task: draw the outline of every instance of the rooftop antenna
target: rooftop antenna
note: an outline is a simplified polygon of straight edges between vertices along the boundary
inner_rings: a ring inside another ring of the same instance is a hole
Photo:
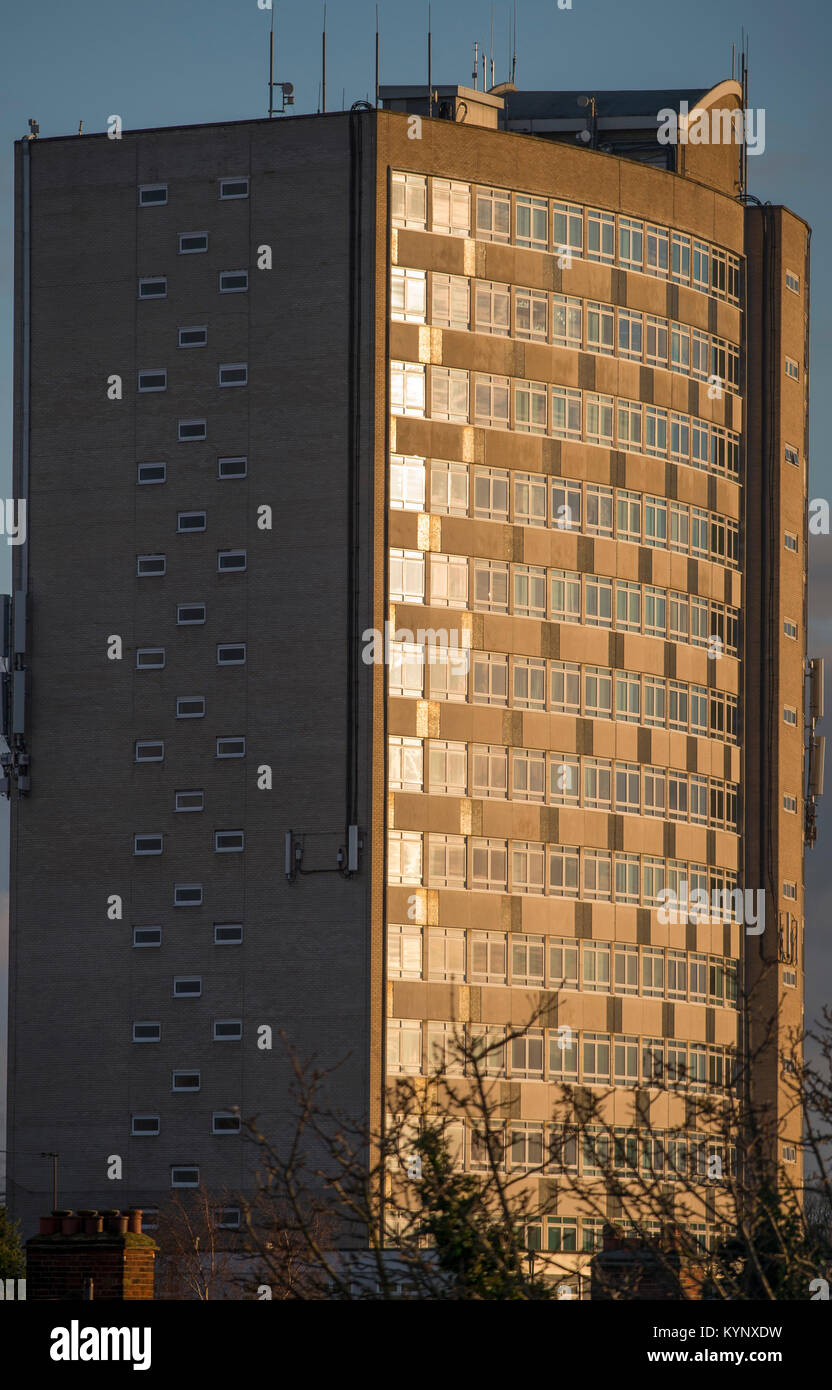
[[[83,131],[83,120],[79,121],[78,135],[81,135]]]
[[[513,32],[512,53],[511,76],[511,83],[515,84],[517,53],[517,0],[514,0],[513,11]]]
[[[428,117],[432,119],[433,111],[432,64],[432,43],[431,20],[431,7],[429,3],[428,10],[428,46],[427,50],[428,64]]]
[[[379,103],[380,58],[380,42],[378,12],[378,5],[376,5],[376,22],[375,45],[375,105],[377,110]]]
[[[326,113],[326,8],[326,2],[323,6],[322,54],[322,80],[321,84],[322,102],[322,112]]]
[[[494,5],[492,0],[491,9],[490,38],[490,47],[489,51],[490,57],[490,86],[493,87],[495,74],[494,69]]]
[[[732,42],[731,69],[731,77],[734,81],[735,73],[735,43]]]
[[[474,90],[477,90],[478,78],[478,42],[474,40],[474,62],[472,76]]]
[[[273,8],[271,12],[270,33],[269,64],[269,97],[268,116],[270,120],[274,114],[273,103],[273,96],[274,80],[273,76],[274,68],[274,11]]]

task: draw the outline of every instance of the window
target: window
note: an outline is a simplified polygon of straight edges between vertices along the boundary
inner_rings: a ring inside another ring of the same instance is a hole
[[[243,924],[214,924],[214,932],[213,939],[215,945],[232,945],[241,944],[243,940]]]
[[[672,371],[680,373],[689,374],[690,370],[690,349],[691,341],[690,328],[677,323],[672,323],[670,339],[670,367]]]
[[[248,292],[248,270],[227,270],[219,272],[219,293],[225,293]]]
[[[797,901],[798,896],[796,883],[784,881],[782,886],[783,896],[786,900]]]
[[[244,737],[219,737],[216,741],[216,758],[233,758],[245,756],[246,746],[246,741]]]
[[[467,744],[433,740],[429,744],[429,791],[433,794],[465,796],[467,783]],[[402,739],[397,741],[403,745],[400,757],[403,763],[401,790],[421,790],[422,763],[421,740]],[[415,751],[411,745],[418,745],[418,767],[415,766]],[[391,739],[390,765],[392,770],[393,744],[396,740]],[[391,769],[390,786],[395,785]],[[405,774],[409,775],[409,781],[404,780]],[[417,774],[419,786],[416,785]]]
[[[530,1029],[520,1036],[512,1037],[510,1045],[510,1071],[512,1076],[533,1079],[543,1079],[544,1043],[543,1029]],[[541,1161],[542,1159],[542,1125],[540,1132]]]
[[[552,299],[552,340],[555,345],[581,350],[583,340],[582,327],[582,299],[575,297],[553,294]]]
[[[473,606],[475,610],[507,613],[509,606],[508,602],[509,584],[509,566],[507,562],[483,560],[473,560]]]
[[[465,702],[467,698],[468,674],[468,654],[467,650],[460,653],[454,650],[433,646],[427,648],[428,664],[430,675],[430,698],[459,702]]]
[[[507,749],[498,745],[475,744],[471,746],[472,768],[472,784],[471,795],[481,797],[494,797],[505,798],[507,794]]]
[[[175,1166],[171,1168],[171,1188],[194,1188],[199,1186],[199,1173],[200,1171],[198,1166]]]
[[[647,314],[645,321],[645,362],[652,365],[667,366],[668,362],[668,320]]]
[[[466,884],[466,846],[465,837],[460,835],[446,835],[428,834],[428,883],[432,888],[451,887],[465,888]]]
[[[388,738],[388,787],[393,790],[400,790],[421,792],[423,781],[422,773],[423,765],[422,739],[393,736]]]
[[[162,369],[139,371],[137,378],[138,389],[139,393],[148,393],[165,391],[167,387],[166,371]]]
[[[799,450],[788,444],[784,445],[784,456],[786,462],[796,467],[800,467],[800,457]]]
[[[191,327],[179,328],[178,333],[178,346],[181,348],[194,347],[199,347],[207,345],[208,337],[207,326],[200,326],[198,327]]]
[[[511,938],[511,984],[530,985],[544,985],[544,960],[545,938],[541,936],[530,936],[513,934]]]
[[[641,686],[639,674],[635,673],[618,671],[615,676],[615,719],[627,722],[639,723],[640,718],[640,708]]]
[[[149,855],[160,855],[163,851],[163,837],[161,833],[136,833],[134,837],[134,855],[138,856]]]
[[[626,400],[619,398],[617,412],[617,439],[620,447],[634,451],[640,452],[642,444],[642,403]],[[638,537],[640,540],[640,527]],[[625,537],[631,539],[634,537]]]
[[[710,286],[710,262],[708,245],[701,240],[693,239],[693,287],[708,294]]]
[[[797,799],[794,795],[784,794],[783,799],[783,806],[785,811],[792,813],[796,813],[797,809]]]
[[[136,1136],[157,1136],[160,1132],[160,1117],[157,1115],[134,1115],[131,1119],[131,1135]]]
[[[618,242],[618,264],[626,269],[641,270],[643,265],[643,222],[631,218],[620,216],[618,220],[619,237]]]
[[[171,1090],[175,1092],[180,1091],[196,1091],[200,1090],[200,1072],[197,1070],[175,1070],[172,1073]]]
[[[667,278],[669,269],[669,234],[667,230],[648,223],[646,229],[646,247],[645,268],[646,274]]]
[[[637,1037],[617,1035],[613,1038],[613,1084],[620,1085],[634,1086],[638,1084],[639,1078],[639,1041]],[[635,1167],[634,1163],[627,1166]]]
[[[513,587],[513,613],[517,616],[540,618],[546,618],[546,570],[542,567],[522,565],[514,565],[512,569]]]
[[[643,591],[644,595],[644,629],[645,635],[664,637],[667,630],[667,599],[666,592],[646,584]]]
[[[514,292],[514,335],[519,338],[544,342],[548,341],[548,293],[543,291],[517,287]]]
[[[201,885],[193,884],[175,884],[174,889],[174,907],[192,907],[201,906],[203,899],[203,890]]]
[[[554,895],[577,898],[579,893],[579,849],[575,847],[552,845],[549,850],[549,891]]]
[[[467,423],[469,416],[469,376],[467,370],[442,367],[432,367],[431,372],[431,418],[462,423]],[[422,402],[422,408],[405,409],[397,412],[409,415],[422,415],[424,411]],[[410,387],[410,380],[406,378],[406,387]],[[406,373],[410,370],[409,365],[405,364]],[[424,367],[418,369],[424,376]]]
[[[164,483],[166,480],[166,463],[146,463],[137,465],[137,484],[147,484]]]
[[[553,524],[560,530],[580,530],[582,513],[582,488],[580,483],[557,479],[552,480],[552,512]]]
[[[612,627],[612,604],[613,584],[612,580],[592,575],[586,575],[584,579],[585,620],[588,626]]]
[[[245,198],[249,197],[249,180],[246,176],[241,178],[227,178],[219,181],[219,200],[228,200]]]
[[[468,515],[468,471],[467,464],[434,460],[431,463],[431,494],[430,509],[434,512],[453,515]]]
[[[414,456],[404,456],[393,454],[390,461],[390,506],[392,510],[423,511],[425,502],[425,460]]]
[[[612,718],[612,672],[610,668],[587,666],[584,670],[584,714],[589,717]]]
[[[506,935],[502,933],[474,931],[470,935],[470,948],[469,973],[472,983],[506,984],[507,956]]]
[[[642,1041],[642,1056],[641,1063],[643,1084],[650,1086],[656,1086],[661,1085],[664,1077],[664,1043],[662,1039],[645,1037]]]
[[[551,389],[551,433],[556,438],[580,440],[581,436],[582,402],[581,390],[554,385]]]
[[[666,688],[665,681],[661,678],[645,676],[643,682],[643,707],[645,724],[658,727],[664,727],[666,723]]]
[[[242,852],[244,848],[244,830],[223,830],[214,832],[214,848],[216,853]]]
[[[164,741],[156,741],[136,742],[135,747],[135,759],[137,762],[148,761],[162,761],[164,757]]]
[[[799,380],[799,367],[797,362],[786,354],[785,359],[785,374],[794,380]]]
[[[615,811],[622,813],[638,813],[640,809],[640,769],[638,764],[617,762],[615,766]]]
[[[203,531],[206,529],[206,513],[203,511],[194,511],[190,512],[179,512],[177,516],[177,530],[180,534],[184,532]]]
[[[470,232],[470,207],[471,197],[469,184],[433,178],[431,186],[432,190],[432,228],[434,232],[457,236],[468,236]]]
[[[206,619],[206,606],[203,604],[182,604],[177,606],[177,625],[200,625],[205,623]]]
[[[616,628],[620,630],[640,631],[641,625],[641,589],[639,584],[622,580],[616,580],[615,584],[616,602]]]
[[[670,278],[677,283],[690,284],[690,266],[691,244],[690,237],[675,231],[671,235],[671,257]]]
[[[205,440],[207,437],[207,422],[204,420],[179,420],[178,425],[178,438],[179,442],[187,442]]]
[[[166,571],[166,557],[162,555],[137,556],[137,575],[143,577],[164,575]]]
[[[612,765],[609,760],[583,757],[583,803],[586,808],[606,810],[611,809],[611,785]]]
[[[474,420],[476,424],[500,428],[508,428],[510,423],[510,380],[508,376],[484,374],[477,373],[474,378]]]
[[[552,205],[552,224],[553,250],[563,256],[571,254],[582,256],[583,240],[583,211],[581,206],[565,202],[555,201]]]
[[[238,1041],[242,1039],[243,1028],[241,1019],[230,1019],[228,1020],[215,1020],[213,1024],[213,1041]]]
[[[544,251],[548,250],[548,199],[522,194],[515,194],[515,244]]]
[[[433,272],[431,276],[431,323],[436,326],[465,331],[469,329],[469,282],[467,277],[458,276]]]
[[[587,256],[589,260],[613,264],[615,259],[615,218],[613,214],[589,208],[586,215],[587,229]]]
[[[138,280],[138,295],[139,299],[162,298],[167,297],[167,278],[162,276],[143,277]]]
[[[612,396],[587,393],[585,397],[586,409],[586,427],[585,437],[588,442],[612,447],[613,437],[614,404]]]
[[[218,386],[225,387],[246,386],[248,382],[248,368],[246,363],[237,363],[235,364],[223,364],[218,367]]]
[[[593,301],[586,301],[586,350],[611,356],[614,351],[615,332],[614,323],[614,311],[612,306]]]
[[[478,239],[507,243],[510,239],[510,196],[508,192],[496,189],[478,188],[476,192],[476,235]]]
[[[514,493],[514,523],[519,524],[545,526],[547,521],[547,481],[544,475],[521,473],[513,473]]]
[[[646,496],[644,500],[644,540],[646,545],[665,548],[667,544],[667,502],[663,499],[650,496]]]
[[[510,1165],[512,1169],[541,1169],[543,1162],[543,1123],[516,1120],[511,1122],[509,1143]]]
[[[616,944],[614,950],[614,978],[615,992],[619,994],[634,995],[638,994],[639,979],[638,962],[639,964],[638,947],[621,944]]]
[[[203,252],[207,252],[208,248],[208,232],[179,234],[179,254],[190,254]]]
[[[512,769],[512,799],[543,803],[545,799],[545,752],[541,750],[513,749],[511,753]]]
[[[240,1116],[232,1112],[225,1112],[221,1111],[212,1113],[212,1134],[236,1134],[240,1133],[241,1127],[241,1121]]]
[[[204,808],[204,793],[200,790],[195,790],[191,791],[176,791],[174,808],[175,812],[201,812]]]
[[[585,849],[582,857],[583,879],[583,895],[589,900],[611,900],[612,884],[611,870],[612,858],[610,851],[603,850]]]
[[[474,286],[475,312],[474,329],[478,331],[500,336],[508,336],[510,331],[510,289],[508,285],[485,281],[476,281]]]
[[[426,230],[426,216],[427,190],[426,179],[423,175],[393,172],[391,183],[391,219],[394,227]]]
[[[229,550],[217,552],[217,568],[218,572],[222,572],[241,571],[246,569],[247,565],[247,558],[245,550]]]
[[[642,994],[649,997],[664,997],[664,951],[660,948],[642,947],[641,961],[642,967]]]
[[[387,925],[387,969],[389,978],[421,979],[423,950],[421,926],[409,925]]]
[[[173,982],[173,988],[172,992],[174,997],[197,997],[201,996],[202,990],[202,984],[201,977],[174,977]]]
[[[134,1043],[157,1043],[161,1041],[161,1023],[157,1022],[134,1022],[132,1028],[132,1039]]]
[[[136,652],[136,669],[162,669],[165,665],[165,648],[152,649],[146,648],[139,648]]]
[[[786,288],[797,294],[800,294],[800,277],[793,272],[787,269],[785,272],[785,282]]]
[[[552,662],[550,667],[551,677],[551,707],[554,712],[573,714],[580,714],[580,667],[575,663]]]
[[[581,592],[580,573],[562,570],[551,570],[551,618],[558,621],[579,623],[581,618]]]
[[[583,1033],[582,1038],[582,1082],[592,1084],[610,1083],[610,1042],[609,1035],[594,1033]]]
[[[608,992],[610,985],[610,945],[593,942],[584,942],[582,953],[582,969],[583,988],[592,991]]]
[[[421,832],[397,831],[390,831],[388,838],[388,884],[422,884],[422,836]]]
[[[617,310],[618,330],[617,349],[619,355],[632,360],[641,360],[643,353],[643,316],[640,312],[626,309]]]
[[[638,855],[616,853],[614,862],[615,884],[615,901],[637,904],[639,900],[640,885],[639,878],[639,860]]]
[[[471,868],[470,887],[474,889],[507,892],[507,844],[504,840],[472,838],[470,842],[471,848]]]
[[[541,843],[519,842],[512,842],[512,879],[510,891],[518,893],[544,894],[544,847]],[[540,968],[542,984],[542,953]]]
[[[150,185],[140,185],[138,191],[138,202],[140,206],[160,205],[168,203],[168,186],[165,184],[152,184]]]
[[[642,534],[641,515],[641,497],[638,493],[620,490],[616,494],[616,523],[618,539],[640,543]],[[621,435],[619,423],[619,440]]]
[[[387,1026],[387,1068],[389,1073],[404,1073],[417,1074],[421,1071],[422,1057],[422,1025],[420,1020],[390,1019]]]
[[[430,930],[428,937],[428,978],[432,980],[451,981],[463,981],[465,977],[465,931],[456,929],[437,929]]]
[[[788,532],[784,532],[784,545],[786,549],[794,553],[798,553],[798,539],[796,535]]]
[[[425,558],[423,552],[407,550],[391,549],[389,563],[389,597],[392,602],[420,604],[424,602],[425,594]]]
[[[148,947],[159,947],[162,943],[162,927],[146,927],[142,928],[136,927],[133,932],[133,946],[141,948]]]
[[[413,643],[401,643],[391,642],[389,661],[389,689],[391,694],[411,697],[421,697],[424,690],[424,654],[421,646]]]
[[[420,323],[425,323],[427,302],[427,283],[425,271],[394,266],[391,270],[391,320]]]
[[[218,477],[222,479],[227,478],[234,478],[245,477],[247,472],[247,457],[224,457],[218,459]]]
[[[788,725],[795,727],[797,726],[797,710],[788,706],[784,706],[783,713],[784,722]]]

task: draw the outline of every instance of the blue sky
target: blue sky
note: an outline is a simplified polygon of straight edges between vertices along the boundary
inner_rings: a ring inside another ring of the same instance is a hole
[[[832,208],[827,100],[832,7],[824,0],[696,0],[573,0],[571,9],[560,10],[554,0],[518,0],[517,86],[535,89],[708,87],[730,75],[731,49],[744,27],[750,39],[750,105],[766,110],[766,153],[750,160],[751,191],[764,201],[787,204],[813,225],[812,298],[812,441],[830,436],[830,216]],[[3,22],[5,51],[0,90],[0,497],[10,496],[12,287],[12,142],[26,134],[28,117],[37,118],[43,137],[106,129],[107,116],[118,113],[126,129],[260,117],[266,115],[269,11],[258,9],[257,0],[76,0],[72,5],[44,0],[36,4],[7,6]],[[333,109],[373,94],[375,0],[328,0],[328,107]],[[821,808],[819,846],[807,856],[807,1019],[829,999],[832,980],[832,814]],[[322,4],[276,4],[277,77],[294,82],[297,114],[318,109]],[[432,6],[434,81],[470,83],[474,39],[488,45],[492,6],[488,0],[456,0]],[[426,79],[427,3],[381,0],[382,82],[415,83]],[[832,569],[830,537],[815,537],[811,555],[813,577],[810,652],[832,657]],[[494,0],[495,80],[508,77],[509,3]],[[810,496],[830,497],[830,461],[817,446],[811,459]],[[0,809],[0,888],[4,887],[8,823],[5,805]],[[0,588],[8,588],[8,557],[1,557]],[[0,972],[0,1036],[3,1029],[5,979]]]

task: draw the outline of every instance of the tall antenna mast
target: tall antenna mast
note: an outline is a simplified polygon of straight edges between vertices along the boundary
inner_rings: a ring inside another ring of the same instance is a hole
[[[495,75],[494,68],[494,5],[492,0],[491,9],[490,38],[490,47],[489,51],[490,63],[490,84],[493,88]]]
[[[474,40],[474,61],[472,77],[473,79],[473,86],[474,90],[477,90],[478,78],[478,42]]]
[[[431,7],[429,3],[428,10],[428,44],[427,48],[428,70],[428,117],[432,118],[433,113],[432,109],[433,105],[432,70],[432,43],[431,20]]]
[[[273,93],[274,81],[273,77],[274,67],[274,10],[272,9],[271,15],[269,57],[269,93],[268,116],[270,120],[273,116]]]
[[[514,0],[513,13],[513,39],[512,52],[511,81],[514,85],[516,73],[517,47],[517,0]]]
[[[322,111],[326,113],[326,8],[326,2],[323,6],[322,54],[322,80],[321,84],[322,98]]]
[[[379,99],[380,58],[380,43],[378,13],[378,5],[376,5],[376,22],[375,45],[375,103],[376,109],[378,109]]]

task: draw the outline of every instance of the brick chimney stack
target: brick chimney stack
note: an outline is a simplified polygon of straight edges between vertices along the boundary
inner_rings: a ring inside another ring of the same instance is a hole
[[[27,1275],[27,1297],[29,1301],[80,1300],[91,1298],[96,1301],[153,1300],[156,1243],[141,1231],[142,1213],[140,1209],[118,1210],[101,1211],[89,1210],[72,1211],[56,1210],[40,1220],[40,1234],[26,1241]]]

